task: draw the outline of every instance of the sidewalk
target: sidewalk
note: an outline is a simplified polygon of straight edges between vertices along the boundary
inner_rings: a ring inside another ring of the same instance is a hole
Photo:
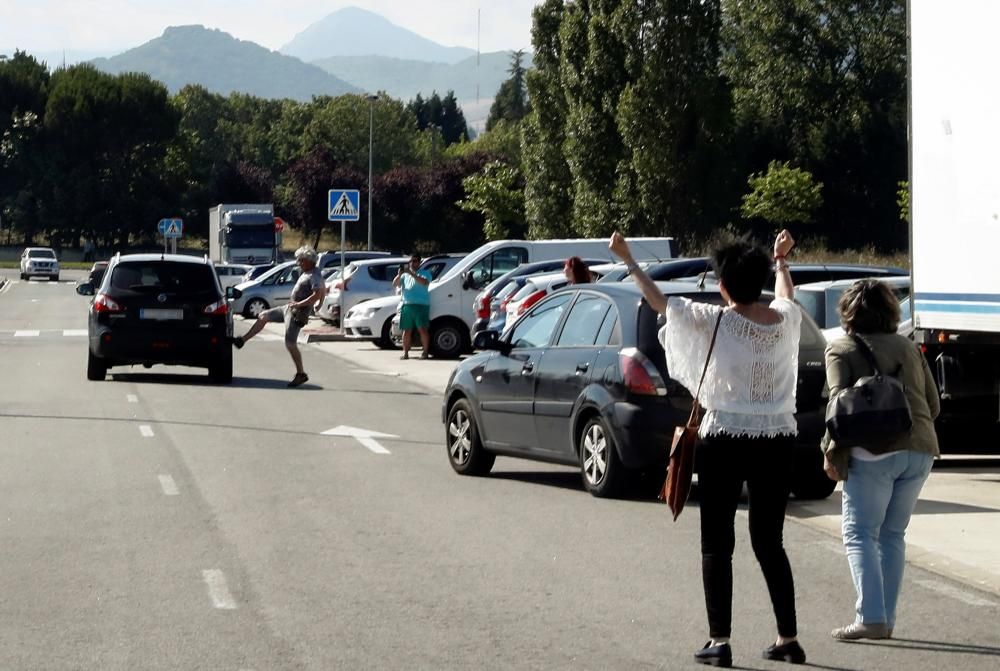
[[[947,455],[937,463],[922,493],[907,533],[907,560],[912,564],[1000,597],[1000,456],[990,458]],[[399,350],[381,350],[370,342],[346,340],[335,335],[335,329],[311,324],[299,339],[320,351],[339,359],[356,372],[402,378],[424,389],[430,394],[442,394],[457,361],[412,358],[402,362]],[[827,499],[820,501],[790,501],[789,517],[828,534],[840,543],[841,501],[839,489]],[[270,333],[283,334],[281,325],[268,325]]]

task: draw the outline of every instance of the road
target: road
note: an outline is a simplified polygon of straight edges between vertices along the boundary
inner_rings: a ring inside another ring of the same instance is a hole
[[[0,667],[12,669],[203,669],[245,671],[293,669],[686,669],[706,636],[698,546],[697,502],[673,525],[661,504],[640,500],[597,501],[584,492],[573,469],[500,458],[490,478],[463,478],[452,473],[444,453],[439,394],[398,377],[380,375],[308,345],[303,353],[312,382],[294,391],[283,386],[294,370],[279,338],[256,339],[237,354],[232,386],[209,385],[205,373],[191,368],[115,369],[105,382],[85,381],[87,303],[69,283],[16,282],[16,271],[1,271],[14,282],[0,294],[0,359],[5,383],[0,388],[0,595]],[[789,519],[785,540],[796,575],[801,639],[814,666],[829,669],[981,669],[1000,665],[1000,598],[916,567],[908,569],[895,640],[868,644],[834,643],[827,633],[853,616],[853,590],[841,545],[820,529]],[[742,510],[738,519],[734,648],[737,666],[750,669],[782,668],[759,657],[774,635],[765,586],[752,558]],[[373,451],[352,437],[322,434],[342,425],[398,436],[377,441],[388,453]]]

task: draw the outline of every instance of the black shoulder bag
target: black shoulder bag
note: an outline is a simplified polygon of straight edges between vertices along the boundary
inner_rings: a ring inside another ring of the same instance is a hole
[[[876,451],[889,445],[909,433],[912,425],[912,417],[904,386],[899,380],[882,372],[877,365],[873,352],[859,336],[851,334],[857,346],[874,371],[873,375],[859,378],[853,386],[842,390],[829,402],[826,414],[826,428],[839,447],[862,447]]]

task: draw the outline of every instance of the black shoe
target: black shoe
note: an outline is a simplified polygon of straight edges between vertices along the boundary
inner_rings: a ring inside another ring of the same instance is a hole
[[[239,336],[232,338],[232,343],[236,349],[240,349],[244,346],[245,342],[243,336]]]
[[[297,373],[293,378],[287,385],[287,387],[292,388],[300,386],[309,380],[308,376],[304,373]]]
[[[703,648],[694,654],[694,658],[697,663],[719,667],[728,668],[732,666],[732,653],[730,645],[727,643],[715,646],[711,645],[712,641],[708,641]]]
[[[765,649],[763,653],[763,658],[767,660],[782,661],[794,664],[804,664],[806,661],[806,655],[803,649],[797,641],[793,641],[783,645],[772,645]]]

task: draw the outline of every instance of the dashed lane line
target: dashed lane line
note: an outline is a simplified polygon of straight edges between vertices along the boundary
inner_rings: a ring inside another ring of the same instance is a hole
[[[128,403],[138,403],[138,396],[134,394],[128,394],[126,397]]]
[[[151,438],[155,435],[151,426],[147,425],[140,425],[139,430],[142,436],[146,438]]]
[[[224,573],[221,570],[215,569],[202,570],[203,579],[207,586],[210,599],[211,599],[215,608],[223,610],[235,610],[237,607],[236,603],[229,591]]]
[[[63,337],[88,337],[88,329],[63,329]]]
[[[40,331],[36,330],[16,330],[13,335],[15,338],[22,337],[37,337],[40,335]]]
[[[173,478],[168,474],[160,474],[158,477],[163,493],[168,496],[179,496],[179,491]]]

